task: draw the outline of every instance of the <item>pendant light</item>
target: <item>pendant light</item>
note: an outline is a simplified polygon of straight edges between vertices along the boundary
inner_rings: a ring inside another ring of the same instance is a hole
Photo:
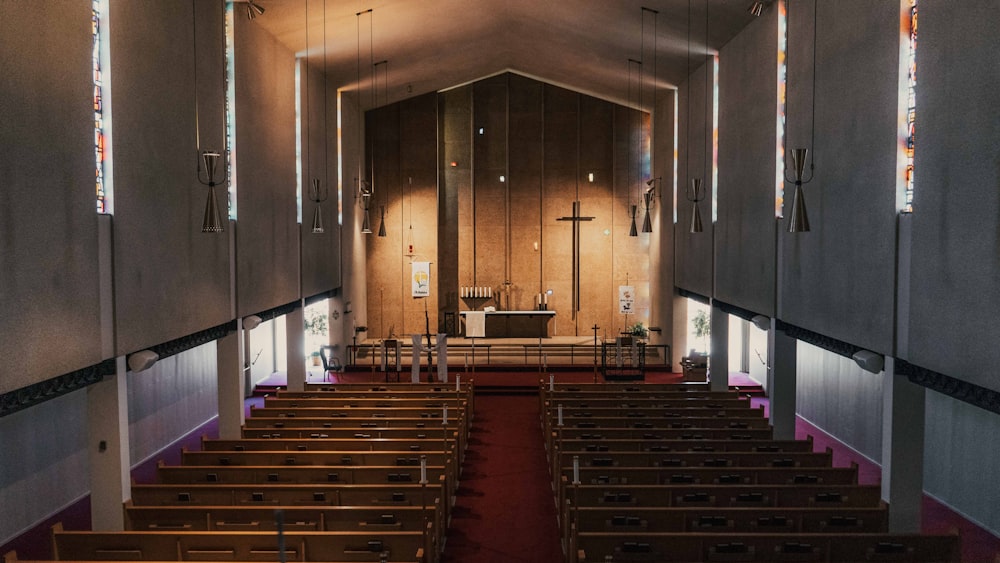
[[[362,105],[361,84],[361,54],[360,23],[362,14],[370,14],[374,10],[370,9],[356,13],[357,33],[357,83],[358,125],[358,175],[356,179],[357,187],[356,199],[363,212],[363,218],[361,228],[361,234],[372,234],[370,216],[370,205],[371,199],[374,194],[373,186],[365,176],[364,153],[364,137],[365,119]]]
[[[388,105],[388,60],[383,60],[373,65],[373,78],[375,78],[376,93],[373,111],[378,111],[378,99],[377,70],[379,66],[383,66],[384,81],[385,87],[385,104]],[[383,194],[384,204],[380,205],[380,225],[378,231],[378,236],[384,239],[387,235],[385,221],[386,206],[388,202],[388,193],[385,189],[381,190]],[[372,178],[374,183],[375,172],[374,174],[375,162],[375,137],[373,133],[372,148]],[[377,114],[373,114],[377,117],[373,121],[373,128],[378,126]]]
[[[227,176],[224,171],[222,178],[218,178],[218,163],[222,154],[217,151],[208,149],[202,150],[200,140],[200,116],[198,90],[197,48],[197,16],[195,0],[192,0],[192,14],[193,30],[192,57],[194,73],[195,112],[196,148],[198,156],[196,160],[197,166],[197,178],[200,183],[208,187],[208,191],[202,227],[202,233],[216,233],[224,231],[221,215],[217,202],[215,186],[220,185],[225,185]],[[202,165],[204,165],[204,178],[202,174]]]
[[[309,48],[308,29],[309,25],[308,10],[308,0],[306,0],[305,8],[306,18],[305,82],[305,101],[306,109],[305,113],[306,175],[311,171],[311,136],[309,132],[311,119],[311,106],[309,102],[309,80],[310,66],[308,62]],[[312,178],[310,187],[309,198],[315,205],[310,233],[321,234],[325,232],[322,215],[321,203],[328,198],[329,190],[321,188],[321,182],[319,178]],[[326,109],[327,98],[326,91],[326,1],[324,0],[323,7],[323,30],[324,34],[323,45],[324,108],[323,112],[324,124],[324,176],[328,177],[327,156],[328,144],[327,146]]]
[[[804,179],[805,164],[810,149],[804,148],[789,149],[794,174],[789,179],[787,160],[785,164],[785,181],[795,185],[788,228],[788,232],[794,233],[811,231],[802,186],[810,182],[814,176],[814,157],[810,160],[809,177]],[[810,148],[814,147],[815,137],[815,113],[816,75],[816,50],[818,31],[817,23],[818,3],[814,7],[812,87],[811,98],[811,133]],[[787,140],[787,117],[786,117],[784,135]],[[786,53],[786,66],[789,57]]]
[[[633,124],[633,114],[635,111],[632,107],[632,65],[638,66],[642,63],[637,60],[628,58],[628,100],[629,134],[629,158],[633,157],[633,144],[636,134],[636,130]],[[632,203],[632,166],[629,162],[628,169],[628,174],[627,187],[629,199],[629,210],[630,220],[629,237],[638,237],[638,231],[636,221],[637,205]],[[634,152],[638,153],[638,147],[636,147]],[[640,160],[636,153],[636,161]]]
[[[687,93],[688,117],[686,125],[687,149],[687,173],[689,178],[690,186],[686,193],[686,199],[693,203],[691,219],[689,229],[689,233],[703,233],[703,226],[701,218],[699,202],[704,199],[704,194],[702,178],[691,178],[690,158],[692,149],[690,131],[692,114],[691,81],[691,31],[693,15],[691,1],[689,0],[688,13],[687,71]]]
[[[654,202],[655,182],[662,178],[653,178],[646,182],[647,188],[642,194],[642,201],[644,209],[644,216],[642,228],[642,233],[652,233],[650,210]],[[653,75],[652,82],[653,98],[651,116],[656,110],[656,90],[657,86],[656,82],[657,70],[657,25],[658,11],[646,7],[642,7],[643,12],[650,11],[653,15]],[[651,151],[650,160],[650,172],[655,170],[653,157],[656,151]],[[642,21],[645,22],[645,14]]]

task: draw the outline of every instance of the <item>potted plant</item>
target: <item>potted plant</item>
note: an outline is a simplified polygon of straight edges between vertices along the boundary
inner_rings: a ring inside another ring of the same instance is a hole
[[[630,335],[636,338],[647,338],[649,333],[648,328],[645,327],[642,322],[638,322],[633,325],[629,327],[627,331]]]

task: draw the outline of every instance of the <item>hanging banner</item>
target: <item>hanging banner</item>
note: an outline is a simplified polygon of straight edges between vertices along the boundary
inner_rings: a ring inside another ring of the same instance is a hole
[[[430,294],[429,262],[412,262],[412,269],[411,283],[412,291],[412,297],[428,297]]]
[[[635,293],[634,286],[628,285],[619,286],[619,300],[620,314],[634,314],[634,309]]]

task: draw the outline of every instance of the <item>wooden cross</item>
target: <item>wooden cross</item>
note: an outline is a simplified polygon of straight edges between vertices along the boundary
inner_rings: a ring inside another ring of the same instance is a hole
[[[572,318],[576,320],[576,315],[580,308],[580,232],[579,227],[581,221],[591,221],[596,217],[586,217],[580,215],[580,200],[573,201],[573,208],[572,215],[557,218],[557,221],[571,221],[573,226],[572,245],[572,277],[573,281],[572,290]]]

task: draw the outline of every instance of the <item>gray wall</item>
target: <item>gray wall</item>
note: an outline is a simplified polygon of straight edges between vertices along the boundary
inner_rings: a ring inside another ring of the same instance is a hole
[[[195,120],[195,62],[192,57],[194,31],[192,5],[178,2],[153,3],[115,2],[111,11],[112,86],[113,90],[115,203],[114,230],[116,321],[118,354],[125,354],[224,323],[231,318],[230,292],[229,241],[227,234],[205,234],[201,230],[208,188],[200,184],[196,174],[198,159]],[[222,78],[224,74],[221,11],[217,5],[203,2],[198,6],[197,99],[202,149],[224,150]],[[218,203],[225,217],[227,197],[225,185],[216,188]]]
[[[1000,434],[1000,417],[982,409],[934,392],[927,392],[924,463],[925,491],[996,533],[1000,533],[1000,506],[996,501],[997,482],[1000,478],[1000,448],[995,447],[996,436]]]
[[[863,0],[846,0],[834,6],[820,1],[815,110],[815,177],[804,189],[812,231],[807,233],[780,233],[783,254],[780,272],[779,315],[785,322],[882,353],[892,353],[894,300],[899,21],[899,6],[892,2],[873,3]],[[808,147],[810,141],[812,70],[812,5],[794,2],[789,12],[787,126],[786,148]],[[785,228],[792,200],[790,187],[785,198]]]
[[[775,181],[776,158],[775,151],[777,83],[776,66],[778,10],[772,9],[756,20],[719,51],[719,107],[718,220],[715,231],[715,298],[766,316],[774,316],[776,257]]]
[[[996,342],[1000,329],[996,314],[1000,309],[1000,220],[1000,159],[997,155],[1000,121],[996,119],[1000,98],[1000,65],[995,64],[1000,42],[1000,17],[995,0],[963,1],[961,11],[944,2],[927,2],[920,5],[917,106],[917,142],[915,154],[915,184],[908,359],[915,364],[1000,391],[996,366],[1000,363],[1000,349]]]
[[[237,204],[239,229],[237,235],[237,314],[241,317],[291,302],[300,297],[299,278],[299,226],[296,222],[296,211],[294,54],[258,26],[244,18],[236,17],[236,98]]]
[[[3,508],[3,516],[0,520],[0,546],[37,522],[55,513],[88,493],[89,487],[88,455],[86,450],[87,428],[87,391],[77,391],[0,419],[3,454],[0,458],[0,504]]]
[[[882,385],[884,374],[873,374],[860,369],[852,360],[802,342],[797,343],[797,379],[796,400],[797,414],[877,463],[881,463],[882,427]]]
[[[35,2],[3,2],[0,23],[0,115],[4,115],[0,135],[0,179],[0,340],[0,355],[5,361],[0,383],[0,394],[93,364],[102,359],[98,293],[98,224],[96,215],[90,8],[89,4],[47,0]]]
[[[216,343],[210,343],[159,361],[150,369],[139,373],[128,372],[127,392],[129,412],[130,454],[131,463],[134,467],[173,442],[216,416],[218,407],[216,377]]]
[[[708,60],[707,64],[703,62],[679,88],[680,103],[678,113],[678,142],[680,149],[678,157],[678,223],[674,225],[675,255],[676,259],[675,286],[709,297],[713,295],[713,236],[712,211],[712,142],[711,107],[711,78],[706,78],[706,72],[711,72],[712,61]],[[693,204],[686,199],[692,177],[698,177],[703,180],[704,200],[699,203],[704,229],[701,233],[689,233]]]

